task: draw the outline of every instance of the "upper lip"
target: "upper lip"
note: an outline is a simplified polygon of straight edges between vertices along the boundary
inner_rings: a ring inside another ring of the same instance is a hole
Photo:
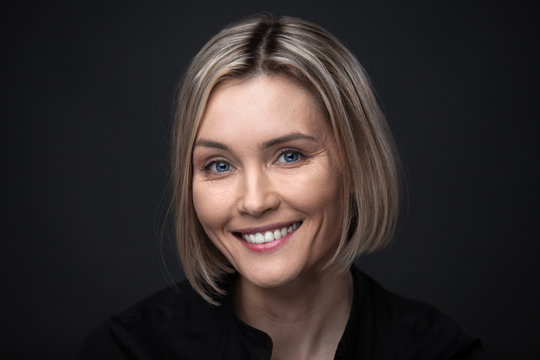
[[[270,230],[280,229],[284,227],[288,227],[295,223],[301,222],[299,221],[288,221],[290,222],[286,222],[276,223],[259,227],[254,227],[238,229],[232,231],[233,233],[250,234],[259,233],[263,233]]]

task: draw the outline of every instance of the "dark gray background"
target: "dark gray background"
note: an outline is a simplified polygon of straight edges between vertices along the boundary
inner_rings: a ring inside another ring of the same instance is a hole
[[[394,243],[385,252],[363,258],[360,266],[391,290],[432,303],[456,319],[473,334],[480,335],[490,357],[497,359],[539,358],[540,352],[538,209],[539,191],[538,139],[538,20],[532,3],[419,2],[264,1],[139,4],[94,4],[75,2],[2,5],[2,93],[1,100],[3,176],[2,197],[2,339],[1,358],[71,358],[87,332],[110,314],[119,311],[168,284],[161,251],[174,277],[181,278],[164,217],[168,204],[168,156],[171,106],[178,79],[197,50],[224,25],[241,16],[262,11],[299,16],[322,25],[343,41],[363,62],[381,98],[406,169],[410,201]]]

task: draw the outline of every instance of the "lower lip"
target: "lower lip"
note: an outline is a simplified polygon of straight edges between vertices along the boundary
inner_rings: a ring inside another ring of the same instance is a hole
[[[285,244],[289,239],[296,231],[296,229],[279,239],[264,243],[251,243],[245,240],[246,239],[241,239],[242,243],[250,250],[256,252],[262,253],[271,251],[275,250]]]

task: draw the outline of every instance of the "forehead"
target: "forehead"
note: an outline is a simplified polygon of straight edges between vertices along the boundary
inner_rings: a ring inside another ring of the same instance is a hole
[[[305,132],[320,136],[330,134],[330,128],[324,112],[319,102],[312,92],[296,81],[282,75],[269,76],[261,75],[246,81],[227,81],[219,85],[213,90],[209,99],[198,130],[197,138],[203,137],[222,138],[226,137],[233,138],[246,133],[252,136],[274,132],[274,135],[292,131]]]

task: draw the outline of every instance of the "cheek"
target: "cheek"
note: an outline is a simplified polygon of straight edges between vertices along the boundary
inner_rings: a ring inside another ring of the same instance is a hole
[[[207,235],[216,248],[234,265],[234,253],[230,251],[226,241],[227,237],[222,235],[224,227],[231,218],[231,204],[233,204],[230,186],[224,186],[220,184],[205,181],[199,182],[194,181],[192,189],[193,197],[193,202],[197,217]]]
[[[282,188],[285,195],[291,202],[307,213],[330,212],[334,213],[339,209],[341,194],[340,188],[341,180],[339,173],[328,166],[321,166],[313,165],[308,167],[301,172],[290,177],[284,181]]]
[[[215,186],[207,182],[198,183],[194,182],[192,189],[193,193],[193,203],[198,218],[203,227],[210,237],[213,238],[210,234],[222,226],[226,219],[229,200],[226,196],[227,192],[225,191],[220,191],[220,187]]]

